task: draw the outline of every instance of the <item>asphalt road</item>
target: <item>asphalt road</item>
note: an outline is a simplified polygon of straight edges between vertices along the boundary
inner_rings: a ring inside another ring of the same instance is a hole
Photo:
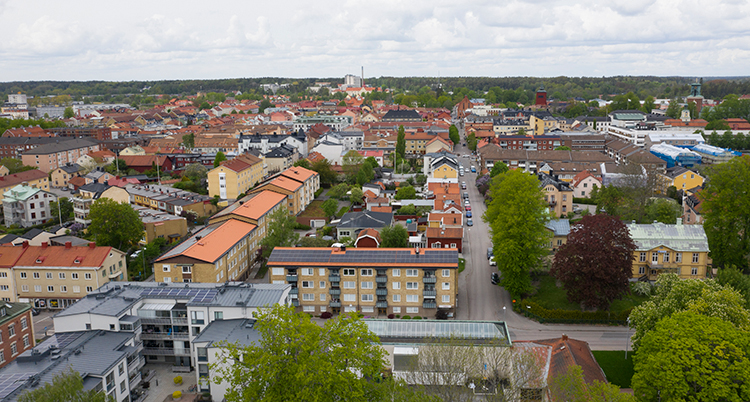
[[[496,271],[496,267],[490,266],[486,254],[491,242],[488,224],[481,219],[486,209],[481,195],[475,185],[477,175],[469,170],[471,165],[479,167],[473,158],[458,157],[466,172],[464,176],[459,176],[459,182],[466,181],[473,218],[473,227],[465,227],[463,250],[463,256],[466,260],[466,268],[459,278],[459,297],[456,318],[462,320],[505,321],[509,329],[512,340],[537,340],[558,338],[564,334],[572,338],[588,342],[592,350],[624,350],[627,344],[628,350],[632,347],[628,341],[632,333],[627,327],[595,325],[543,324],[528,319],[512,311],[511,307],[512,301],[508,292],[501,287],[492,284],[490,279],[491,273]],[[460,155],[469,153],[468,148],[459,145],[455,148]]]

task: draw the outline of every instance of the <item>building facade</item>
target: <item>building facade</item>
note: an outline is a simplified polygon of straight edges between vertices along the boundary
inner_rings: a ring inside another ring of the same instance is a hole
[[[52,193],[36,188],[25,185],[19,185],[5,192],[2,199],[4,216],[5,226],[9,227],[13,225],[18,225],[24,227],[28,227],[41,224],[52,218],[50,210],[50,203],[58,198]]]
[[[707,266],[709,262],[709,252],[708,241],[702,225],[683,225],[679,218],[676,225],[658,223],[651,224],[627,224],[628,229],[637,248],[634,253],[633,272],[632,280],[644,280],[655,281],[660,273],[673,273],[678,274],[680,278],[705,278],[707,274]]]

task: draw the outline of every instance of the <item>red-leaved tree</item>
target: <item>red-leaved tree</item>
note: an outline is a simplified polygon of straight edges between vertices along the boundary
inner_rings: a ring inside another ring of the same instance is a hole
[[[566,244],[562,245],[555,255],[550,274],[563,283],[567,293],[568,300],[574,303],[579,303],[586,308],[608,309],[612,301],[630,292],[628,279],[632,277],[632,268],[635,246],[625,225],[618,219],[609,215],[601,214],[585,217],[576,225],[572,227]]]

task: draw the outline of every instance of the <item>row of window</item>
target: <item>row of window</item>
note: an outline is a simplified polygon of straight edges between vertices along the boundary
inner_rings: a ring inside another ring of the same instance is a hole
[[[34,292],[38,293],[42,293],[42,285],[34,285]],[[51,285],[47,285],[47,292],[51,293],[55,292],[55,286]],[[61,285],[59,288],[60,292],[67,293],[68,289],[66,285]],[[21,292],[29,292],[29,285],[21,285]],[[72,286],[72,293],[80,293],[80,286]],[[86,292],[93,292],[93,287],[91,286],[85,286]]]
[[[58,272],[58,278],[63,280],[66,279],[66,272]],[[33,272],[32,275],[33,279],[41,279],[41,276],[39,272]],[[74,281],[79,279],[79,273],[71,273],[71,277]],[[85,273],[83,277],[87,280],[92,280],[92,273]],[[28,279],[27,272],[20,272],[20,279]],[[53,279],[54,276],[53,273],[47,272],[45,276],[47,280],[48,279]],[[1,277],[7,277],[7,274],[3,273],[0,276]],[[106,276],[106,272],[103,270],[103,276]],[[120,266],[122,263],[120,261]]]
[[[303,268],[299,270],[301,276],[314,276],[316,271],[312,268]],[[419,277],[419,269],[406,269],[405,273],[407,277]],[[356,269],[342,269],[341,271],[343,276],[356,276]],[[374,269],[360,269],[360,276],[374,276]],[[284,275],[285,273],[284,268],[273,268],[272,273],[274,275]],[[390,272],[392,277],[400,277],[402,269],[391,269]],[[446,278],[450,276],[450,269],[442,269],[442,277]],[[326,276],[326,268],[318,268],[318,276]]]
[[[405,295],[405,301],[408,303],[420,303],[420,295]],[[356,302],[357,298],[355,294],[343,294],[341,299],[345,302]],[[374,294],[361,294],[360,296],[361,302],[374,302]],[[302,293],[302,301],[316,301],[315,294],[309,293]],[[398,303],[402,302],[402,295],[395,294],[397,295],[392,295],[392,300],[394,303]],[[443,303],[451,303],[451,295],[442,295],[441,299]],[[319,301],[323,302],[327,301],[327,294],[319,294]]]
[[[666,263],[670,262],[672,252],[666,251],[662,252],[651,252],[651,263],[659,263],[659,254],[662,254],[662,262]],[[682,253],[678,252],[674,252],[674,262],[682,262]],[[647,252],[640,252],[639,258],[639,262],[647,262]],[[698,253],[692,253],[692,263],[698,263],[700,254]]]
[[[644,275],[646,272],[646,271],[647,268],[643,266],[640,267],[639,268],[639,273],[640,275]],[[692,267],[691,270],[691,275],[698,275],[698,273],[699,269],[696,267]],[[652,276],[657,274],[657,270],[652,270],[654,269],[650,270]]]
[[[316,309],[319,309],[321,313],[327,311],[327,306],[317,306],[312,305],[308,306],[302,306],[304,312],[312,313],[316,312]],[[374,313],[374,306],[360,306],[360,311],[363,313]],[[405,307],[405,312],[409,314],[419,314],[419,307]],[[357,311],[357,308],[354,306],[344,306],[344,312],[352,312]],[[395,314],[399,314],[403,311],[401,307],[392,307],[392,312]]]

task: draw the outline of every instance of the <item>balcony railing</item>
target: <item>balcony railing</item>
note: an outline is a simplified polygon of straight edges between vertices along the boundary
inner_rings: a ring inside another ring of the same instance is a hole
[[[376,276],[376,283],[387,283],[388,279],[387,276]]]
[[[186,349],[163,348],[144,348],[143,352],[145,356],[146,355],[156,355],[173,356],[171,355],[180,356],[190,356],[190,350]]]
[[[436,290],[424,290],[423,292],[423,296],[426,297],[435,297],[437,293]]]
[[[145,358],[142,356],[137,359],[133,360],[132,362],[128,362],[128,371],[129,375],[131,375],[145,365]]]
[[[293,299],[292,301],[292,305],[296,307],[299,307],[300,306],[300,302],[299,299]]]
[[[428,308],[432,309],[437,308],[437,306],[435,302],[429,302],[425,301],[424,303],[423,301],[423,308]]]
[[[335,301],[333,301],[329,303],[330,307],[335,308],[341,307],[341,302]]]
[[[550,200],[549,203],[550,206],[555,206],[557,204],[556,200]]]
[[[330,275],[329,278],[329,282],[336,283],[340,282],[340,276],[338,275]]]
[[[376,307],[379,308],[386,308],[388,307],[388,303],[385,301],[380,301],[376,302]]]
[[[434,276],[427,276],[423,277],[423,283],[431,283],[433,284],[437,282],[437,278]]]
[[[141,323],[144,324],[162,324],[171,325],[172,323],[172,319],[168,318],[148,318],[142,317],[141,319]],[[185,323],[187,322],[185,318]]]
[[[297,275],[287,275],[286,278],[287,281],[290,282],[297,282]]]
[[[329,294],[332,295],[339,295],[341,294],[341,290],[339,289],[333,289],[333,288],[329,290]]]
[[[154,332],[150,333],[143,332],[141,335],[141,339],[146,340],[189,340],[189,333],[185,332],[175,333],[174,332],[171,334],[162,332],[158,333]]]
[[[187,317],[183,318],[173,317],[171,321],[175,324],[183,324],[187,325],[188,321]]]
[[[299,289],[297,288],[293,288],[290,290],[290,294],[297,294],[299,293]]]

